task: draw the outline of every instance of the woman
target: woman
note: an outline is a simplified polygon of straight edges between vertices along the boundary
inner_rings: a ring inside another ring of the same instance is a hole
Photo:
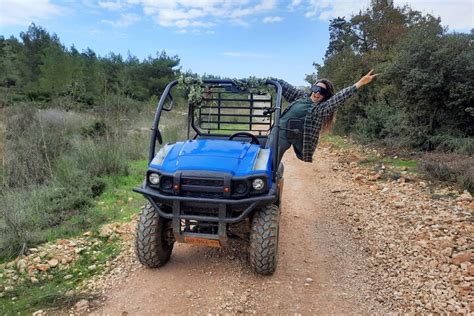
[[[279,123],[279,161],[282,158],[284,153],[293,145],[296,156],[301,160],[308,162],[312,162],[312,158],[317,146],[321,130],[326,130],[330,129],[334,121],[336,110],[347,99],[356,93],[359,89],[373,80],[377,75],[371,71],[354,84],[334,94],[334,89],[333,85],[329,80],[323,79],[317,81],[311,88],[311,94],[309,95],[304,91],[295,88],[283,80],[278,80],[282,86],[283,90],[283,96],[288,102],[292,102],[288,108],[282,113]],[[276,130],[275,128],[268,138],[267,148],[271,147],[275,138]]]

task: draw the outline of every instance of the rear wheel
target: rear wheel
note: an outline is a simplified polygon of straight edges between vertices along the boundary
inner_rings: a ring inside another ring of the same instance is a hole
[[[277,264],[279,228],[279,207],[276,205],[270,205],[256,211],[252,219],[251,224],[249,258],[251,268],[258,274],[269,275],[274,273]]]
[[[144,265],[151,268],[161,267],[168,262],[171,255],[174,243],[174,239],[172,230],[171,221],[160,216],[153,206],[148,202],[143,208],[140,214],[136,234],[136,251],[139,261]]]

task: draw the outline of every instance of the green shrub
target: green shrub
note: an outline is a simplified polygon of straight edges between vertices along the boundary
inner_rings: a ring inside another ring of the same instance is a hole
[[[463,137],[455,136],[451,134],[447,133],[438,133],[428,139],[432,147],[437,150],[444,152],[451,152],[459,154],[471,155],[474,154],[474,138],[470,137]]]
[[[98,120],[96,121],[95,121],[91,124],[82,128],[81,131],[81,135],[87,137],[93,137],[91,138],[101,137],[105,136],[107,130],[107,126],[105,122],[102,120]]]

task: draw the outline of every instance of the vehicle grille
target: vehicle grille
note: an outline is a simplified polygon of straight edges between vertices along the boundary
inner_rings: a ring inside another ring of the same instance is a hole
[[[224,197],[224,178],[201,178],[185,177],[181,177],[181,186],[180,195],[188,197],[209,198],[215,199]]]
[[[218,187],[222,187],[223,189],[224,184],[224,180],[222,179],[208,179],[188,178],[182,178],[181,180],[181,184],[184,185],[192,185],[201,186]]]

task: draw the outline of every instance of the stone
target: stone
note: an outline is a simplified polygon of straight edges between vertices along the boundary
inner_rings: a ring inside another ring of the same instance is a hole
[[[369,176],[369,178],[367,178],[371,181],[375,181],[381,178],[381,174],[377,173],[377,174]]]
[[[56,259],[52,259],[48,261],[48,265],[52,268],[56,267],[59,263],[60,262]]]
[[[99,235],[101,237],[109,237],[114,233],[113,226],[112,224],[107,224],[102,226]]]
[[[35,277],[31,277],[30,280],[32,284],[36,284],[40,281]]]
[[[456,199],[456,201],[465,202],[471,202],[473,199],[472,195],[466,190]]]
[[[474,265],[471,265],[468,270],[468,272],[470,276],[474,276]]]
[[[96,270],[97,266],[95,264],[93,265],[88,266],[88,270],[91,271],[92,271]]]
[[[90,231],[86,231],[88,232],[83,233],[83,236],[88,237],[92,236],[92,232]]]
[[[456,265],[460,265],[461,263],[470,261],[471,254],[468,252],[464,253],[461,253],[454,255],[452,259],[452,263]]]
[[[308,277],[306,278],[305,279],[305,283],[312,283],[313,281],[313,279],[309,277]]]
[[[41,258],[40,257],[36,257],[31,260],[36,263],[40,263],[41,262]]]
[[[61,245],[68,245],[70,242],[68,240],[62,239],[60,239],[56,241],[56,244]]]
[[[41,271],[44,272],[50,269],[50,266],[47,264],[37,264],[36,267],[36,269]]]
[[[25,272],[26,268],[27,268],[27,264],[25,260],[23,259],[21,259],[17,261],[16,265],[18,272],[22,273]]]
[[[389,188],[385,187],[379,192],[381,193],[385,193],[389,192]]]
[[[64,278],[64,280],[68,280],[73,278],[73,275],[69,274],[70,275],[66,275]]]
[[[46,315],[43,310],[40,310],[33,312],[32,316],[42,316]]]
[[[194,293],[190,290],[186,290],[184,294],[186,298],[191,298],[193,294]]]
[[[442,256],[443,255],[449,257],[451,257],[453,250],[453,248],[449,247],[445,248],[441,251]]]
[[[405,207],[405,203],[401,201],[396,201],[398,202],[394,202],[393,205],[394,207],[398,209],[403,208]]]
[[[89,302],[86,300],[85,299],[78,301],[74,306],[74,310],[79,313],[82,313],[87,311],[89,307]]]

